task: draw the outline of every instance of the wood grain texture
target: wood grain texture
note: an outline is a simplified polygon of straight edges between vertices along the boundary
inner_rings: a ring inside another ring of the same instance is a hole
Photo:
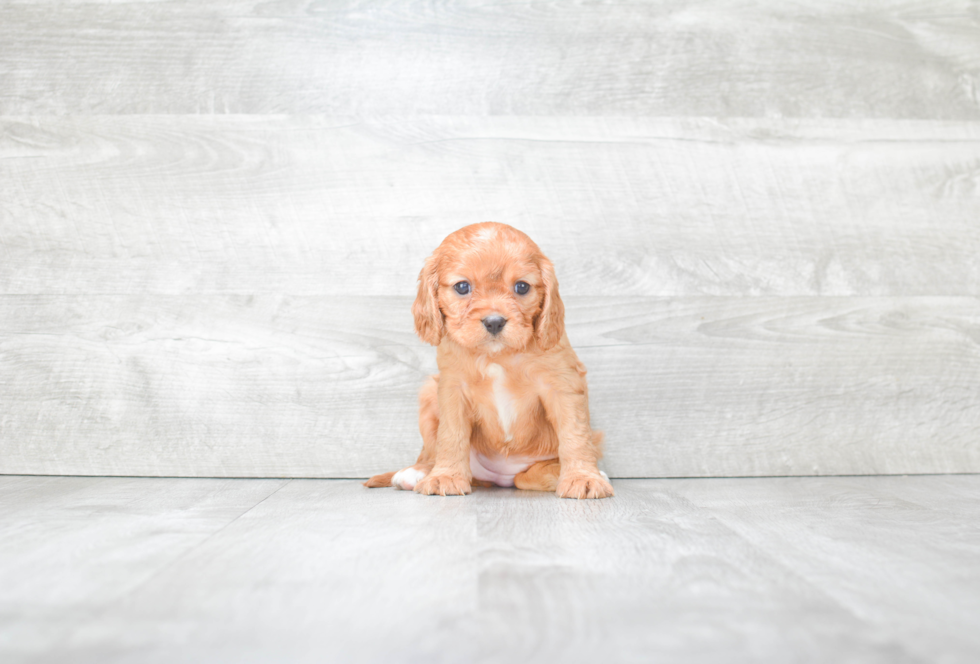
[[[331,477],[360,477],[409,465],[419,451],[416,394],[426,375],[435,371],[434,350],[414,338],[409,313],[411,298],[325,298],[273,296],[92,296],[0,296],[0,472],[46,474]],[[569,337],[589,369],[593,424],[607,433],[606,469],[614,477],[980,472],[980,381],[980,301],[976,298],[805,298],[567,298]]]
[[[980,295],[980,185],[980,123],[589,118],[392,118],[369,120],[263,117],[142,117],[0,118],[0,293],[240,293],[412,295],[422,261],[448,233],[465,224],[490,219],[509,222],[528,232],[555,261],[564,292],[575,295]]]
[[[220,476],[361,476],[407,464],[417,451],[415,392],[434,362],[412,333],[408,312],[421,262],[445,235],[468,222],[497,219],[525,229],[557,264],[573,341],[590,369],[594,420],[608,435],[607,470],[615,477],[980,471],[978,367],[980,269],[980,11],[968,0],[845,2],[589,2],[204,0],[38,2],[0,1],[0,472]]]
[[[366,490],[356,482],[81,478],[0,477],[0,586],[0,656],[6,662],[100,662],[248,661],[253,662],[391,661],[476,662],[608,661],[751,662],[759,661],[966,664],[980,657],[976,620],[980,612],[979,478],[978,476],[710,480],[618,480],[616,498],[597,502],[563,501],[551,495],[484,488],[465,498],[432,498],[388,489]]]
[[[980,119],[980,20],[975,4],[966,0],[895,0],[857,5],[844,1],[779,4],[757,1],[733,3],[668,1],[635,3],[485,2],[261,1],[243,2],[182,0],[170,2],[60,4],[5,2],[0,6],[0,114],[178,113],[271,114],[485,114]]]
[[[123,598],[140,592],[142,587],[285,484],[277,480],[236,481],[232,480],[176,481],[154,485],[142,480],[79,478],[25,478],[7,477],[0,479],[0,534],[0,575],[4,589],[0,596],[0,659],[6,662],[47,662],[51,652],[70,644],[72,629],[70,612],[77,608],[96,620]]]

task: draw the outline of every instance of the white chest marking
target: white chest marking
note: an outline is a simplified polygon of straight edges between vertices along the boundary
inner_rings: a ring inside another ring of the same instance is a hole
[[[517,415],[513,398],[505,386],[505,371],[500,365],[492,363],[487,366],[486,375],[493,379],[493,388],[494,402],[497,412],[499,421],[504,431],[506,442],[512,441],[512,427]]]

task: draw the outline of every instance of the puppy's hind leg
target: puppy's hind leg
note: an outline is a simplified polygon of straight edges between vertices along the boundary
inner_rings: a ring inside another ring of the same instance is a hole
[[[560,473],[560,463],[558,459],[550,459],[532,464],[527,470],[517,474],[514,478],[514,487],[523,490],[528,490],[552,492],[556,490]]]
[[[514,484],[517,489],[553,492],[557,491],[561,468],[560,459],[550,459],[533,463],[527,470],[516,475],[514,479]],[[601,447],[603,440],[603,433],[596,431],[592,432],[593,443],[599,451],[597,455],[601,457]],[[605,472],[598,471],[604,482],[608,483],[608,477]]]
[[[419,427],[423,440],[423,449],[414,465],[403,469],[373,476],[364,483],[365,487],[372,488],[393,486],[397,489],[412,491],[419,480],[427,475],[434,465],[434,448],[438,424],[438,410],[437,387],[438,376],[433,376],[422,387],[419,397]]]

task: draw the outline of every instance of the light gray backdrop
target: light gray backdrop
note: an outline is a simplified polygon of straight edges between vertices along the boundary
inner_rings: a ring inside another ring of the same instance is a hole
[[[572,341],[590,371],[593,419],[608,434],[607,469],[615,477],[869,473],[979,472],[980,462],[980,4],[966,1],[838,2],[245,2],[191,0],[150,2],[0,3],[0,473],[352,477],[403,467],[417,455],[416,391],[434,364],[434,351],[414,337],[409,310],[421,261],[449,231],[480,220],[506,221],[528,232],[556,262]]]

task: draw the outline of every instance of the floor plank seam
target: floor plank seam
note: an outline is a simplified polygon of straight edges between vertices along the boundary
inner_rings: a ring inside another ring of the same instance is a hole
[[[187,549],[156,570],[144,579],[121,595],[108,602],[93,613],[92,619],[95,620],[108,614],[115,606],[138,593],[143,588],[160,575],[178,564],[210,541],[233,524],[277,493],[294,480],[288,478],[272,492],[236,516],[223,526]],[[68,644],[82,626],[64,636],[59,644],[51,649],[56,651],[62,646]]]

